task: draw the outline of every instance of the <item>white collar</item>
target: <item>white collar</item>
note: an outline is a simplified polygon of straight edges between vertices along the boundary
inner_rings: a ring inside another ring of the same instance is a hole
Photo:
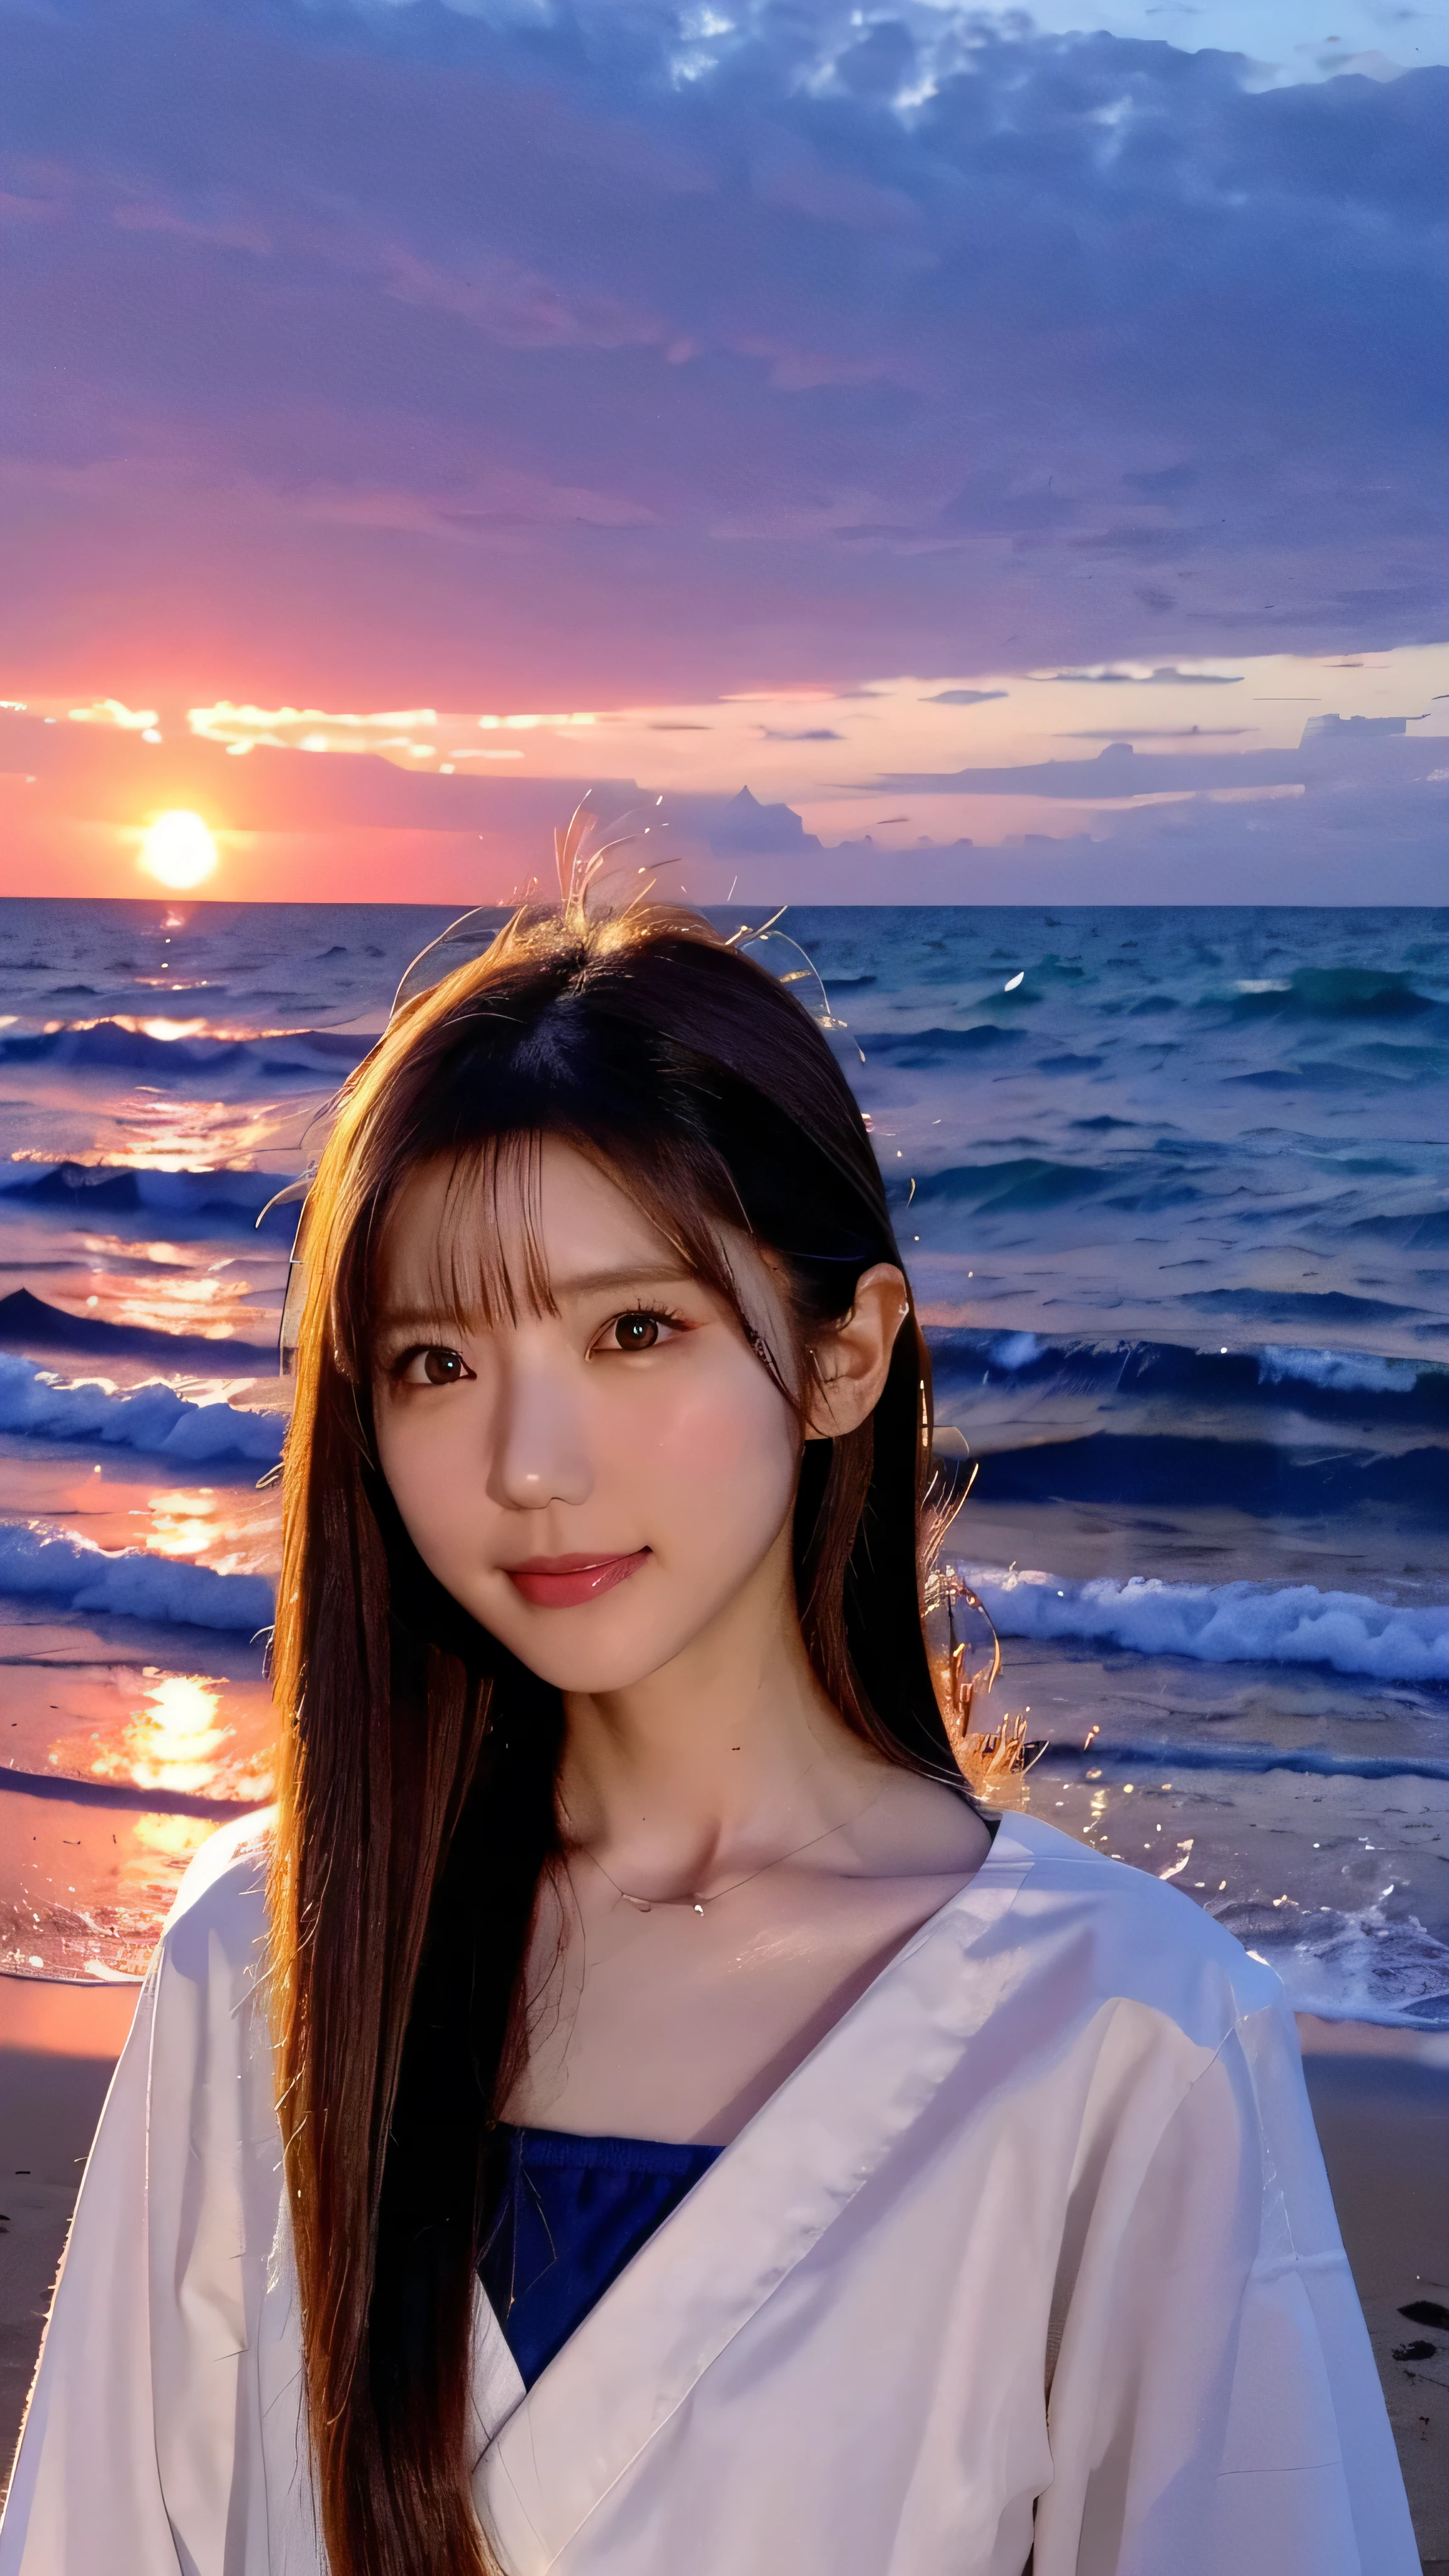
[[[519,2576],[543,2576],[611,2487],[691,2392],[700,2377],[804,2257],[922,2112],[1001,1998],[998,1977],[961,1978],[960,1962],[1005,1916],[1035,1861],[1040,1830],[1026,1818],[1006,1817],[973,1878],[918,1930],[755,2116],[592,2309],[526,2395],[495,2317],[480,2289],[475,2320],[474,2404],[480,2426],[514,2405],[475,2469],[475,2489],[486,2524]]]

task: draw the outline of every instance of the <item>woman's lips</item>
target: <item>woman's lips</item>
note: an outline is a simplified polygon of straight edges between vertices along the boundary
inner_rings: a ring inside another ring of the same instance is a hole
[[[651,1551],[645,1548],[631,1554],[603,1556],[567,1555],[554,1558],[536,1558],[505,1570],[522,1597],[535,1606],[555,1608],[578,1605],[595,1599],[628,1579],[645,1561]]]

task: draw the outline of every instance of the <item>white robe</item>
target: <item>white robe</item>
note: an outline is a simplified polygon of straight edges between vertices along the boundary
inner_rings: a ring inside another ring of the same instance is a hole
[[[1029,1817],[1007,1816],[977,1877],[925,1925],[725,2152],[588,2315],[528,2394],[480,2289],[473,2373],[477,2507],[511,2576],[1021,2576],[1142,2576],[1417,2576],[1418,2562],[1389,2427],[1307,2108],[1293,2025],[1276,1980],[1184,1896]],[[267,2033],[255,1982],[263,1926],[261,1838],[228,1828],[190,1869],[145,1988],[84,2179],[0,2538],[0,2576],[322,2576],[303,2426],[296,2306]]]

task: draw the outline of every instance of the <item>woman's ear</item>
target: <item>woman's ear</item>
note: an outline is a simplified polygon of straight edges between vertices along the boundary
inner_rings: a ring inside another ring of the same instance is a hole
[[[857,1283],[852,1307],[845,1320],[827,1330],[814,1345],[815,1381],[810,1394],[807,1439],[833,1438],[855,1429],[872,1414],[885,1385],[896,1335],[910,1310],[905,1279],[897,1266],[881,1263],[864,1272]]]

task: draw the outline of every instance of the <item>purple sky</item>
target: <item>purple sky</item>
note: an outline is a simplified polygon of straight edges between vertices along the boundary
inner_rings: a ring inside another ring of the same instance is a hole
[[[129,887],[135,860],[113,836],[188,782],[165,767],[191,708],[654,712],[642,728],[673,727],[671,788],[754,785],[808,810],[855,791],[807,749],[839,738],[849,692],[921,674],[918,694],[978,686],[975,732],[947,746],[873,739],[870,778],[920,780],[1099,751],[1013,734],[1006,715],[1023,675],[1050,669],[1186,669],[1391,658],[1449,637],[1445,415],[1449,68],[1265,82],[1244,57],[931,5],[521,5],[61,4],[4,8],[8,337],[0,671],[6,696],[49,714],[104,698],[156,714],[155,792],[117,741],[110,790],[52,798],[50,823],[111,829],[114,846],[65,844],[83,882]],[[748,691],[773,705],[734,773],[689,768],[685,731]],[[28,886],[46,845],[21,821],[9,871]],[[527,773],[571,774],[539,732],[520,738]],[[1220,762],[1271,752],[1253,727],[1219,743]],[[634,737],[608,774],[655,781]],[[819,691],[816,713],[775,721],[787,691]],[[1417,815],[1429,783],[1423,762],[1401,786]]]

